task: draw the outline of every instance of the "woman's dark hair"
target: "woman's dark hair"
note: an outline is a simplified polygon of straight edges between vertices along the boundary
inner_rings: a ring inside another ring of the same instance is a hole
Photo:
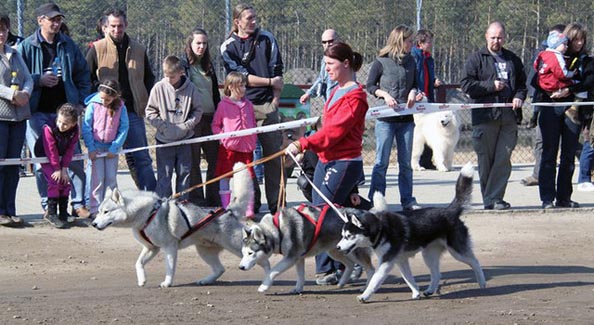
[[[192,65],[199,61],[200,61],[200,65],[203,71],[205,72],[206,76],[210,76],[212,68],[212,63],[210,55],[209,43],[207,41],[207,45],[204,54],[202,58],[198,58],[198,56],[193,52],[191,44],[195,35],[204,35],[208,38],[207,32],[203,29],[198,27],[193,29],[189,36],[186,38],[185,53],[189,64]]]
[[[324,51],[324,56],[326,56],[343,62],[347,60],[349,61],[349,65],[352,70],[356,72],[361,68],[363,61],[362,55],[357,52],[353,52],[352,48],[348,44],[341,42],[335,42]]]
[[[98,90],[114,98],[114,99],[110,104],[106,106],[109,110],[110,116],[113,116],[115,112],[120,108],[122,103],[121,94],[121,90],[119,82],[116,80],[107,80],[98,85]]]
[[[78,123],[79,111],[76,106],[70,103],[64,103],[57,109],[57,113],[58,115],[62,115],[70,119],[70,121],[74,123]]]

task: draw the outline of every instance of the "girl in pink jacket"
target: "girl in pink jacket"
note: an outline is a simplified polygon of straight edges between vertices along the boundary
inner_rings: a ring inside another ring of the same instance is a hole
[[[224,97],[218,105],[213,118],[212,127],[213,134],[218,134],[242,130],[256,127],[255,115],[252,103],[245,97],[246,89],[246,83],[242,74],[235,72],[230,72],[226,78],[224,88]],[[256,134],[237,137],[229,137],[221,140],[217,159],[216,172],[216,177],[231,171],[235,162],[251,163],[256,145]],[[229,184],[229,178],[225,178],[220,181],[220,195],[223,208],[227,207],[229,203],[231,194]],[[250,217],[254,215],[253,206],[253,196],[249,203],[246,215]],[[253,179],[255,174],[251,166],[249,171]]]
[[[79,137],[78,116],[78,111],[76,107],[69,103],[65,103],[58,108],[57,115],[55,123],[49,123],[44,125],[42,129],[42,133],[35,144],[34,150],[36,157],[47,157],[50,162],[41,164],[43,174],[47,181],[48,209],[44,217],[52,225],[57,228],[65,228],[67,224],[68,209],[68,199],[71,187],[70,180],[67,169],[74,156],[74,149]]]
[[[90,186],[90,210],[92,220],[96,215],[100,204],[104,199],[107,188],[114,190],[117,186],[118,153],[122,148],[127,137],[129,123],[126,107],[122,99],[119,83],[115,80],[106,80],[99,85],[98,92],[89,96],[85,101],[87,105],[82,126],[82,136],[88,151],[89,160],[91,164],[91,174],[86,177],[91,177]],[[100,154],[106,154],[101,157],[96,157]]]

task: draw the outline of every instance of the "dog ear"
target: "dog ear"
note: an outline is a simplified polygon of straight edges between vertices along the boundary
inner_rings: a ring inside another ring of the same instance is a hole
[[[249,238],[249,237],[251,234],[251,229],[246,227],[245,227],[243,228],[242,229],[242,233],[243,239]]]
[[[356,215],[351,215],[351,223],[358,228],[363,229],[364,229],[362,224]]]
[[[264,234],[260,228],[258,227],[254,227],[252,230],[252,232],[254,240],[255,242],[260,244],[265,243],[266,239]]]
[[[112,193],[111,195],[111,199],[115,202],[121,205],[123,204],[123,198],[118,188],[115,188]]]

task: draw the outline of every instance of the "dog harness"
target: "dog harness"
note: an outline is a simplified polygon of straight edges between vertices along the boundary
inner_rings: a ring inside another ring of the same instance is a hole
[[[181,208],[179,210],[189,230],[180,238],[183,240],[202,228],[207,225],[225,212],[226,210],[220,207],[213,211],[212,211],[198,222],[198,223],[192,226],[185,212]],[[162,204],[162,200],[156,202],[150,214],[150,216],[143,228],[140,231],[141,237],[151,245],[156,247],[148,237],[145,230],[148,226],[153,220],[156,215]],[[177,201],[175,205],[178,205]]]
[[[180,211],[189,229],[188,232],[181,237],[181,240],[183,240],[202,228],[207,225],[218,217],[222,215],[226,210],[220,207],[215,210],[210,212],[208,215],[201,219],[198,223],[193,226],[190,225],[189,220],[181,208]]]
[[[139,233],[142,238],[146,241],[152,246],[155,246],[146,234],[145,230],[152,221],[156,215],[162,204],[162,200],[158,200],[158,201],[154,203],[153,208],[150,213],[150,215],[147,221]]]
[[[322,208],[319,206],[311,206],[303,203],[294,209],[305,219],[308,220],[311,224],[315,226],[314,235],[307,250],[304,255],[311,250],[311,249],[317,241],[325,216],[330,207],[328,204],[324,204]],[[321,211],[317,221],[303,211],[306,207],[313,208],[319,211]],[[273,217],[273,223],[279,231],[279,242],[282,242],[282,233],[280,230],[280,222],[279,218],[280,216],[280,212],[277,212]],[[279,251],[282,255],[281,247],[279,244]]]

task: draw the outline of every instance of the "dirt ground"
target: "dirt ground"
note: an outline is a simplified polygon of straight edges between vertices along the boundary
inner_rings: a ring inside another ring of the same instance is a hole
[[[197,256],[194,249],[186,249],[180,252],[174,287],[162,290],[157,287],[166,273],[161,254],[147,268],[147,287],[137,288],[134,264],[140,249],[128,229],[109,228],[102,232],[84,227],[59,230],[40,224],[19,229],[0,227],[0,323],[5,324],[242,324],[397,324],[590,324],[594,323],[594,220],[591,209],[561,212],[471,213],[463,217],[474,239],[475,252],[484,268],[488,288],[480,290],[469,268],[446,255],[442,259],[442,282],[440,295],[413,302],[409,289],[402,283],[396,269],[369,304],[359,304],[355,298],[364,282],[352,284],[343,289],[316,286],[313,280],[313,259],[308,260],[306,267],[308,281],[303,295],[286,294],[294,285],[294,270],[282,275],[269,294],[260,294],[256,290],[262,276],[261,268],[244,272],[236,268],[240,259],[227,253],[222,256],[227,270],[217,285],[202,287],[194,285],[195,280],[207,274],[208,268]],[[428,285],[428,271],[418,255],[412,262],[413,271],[421,287]]]

